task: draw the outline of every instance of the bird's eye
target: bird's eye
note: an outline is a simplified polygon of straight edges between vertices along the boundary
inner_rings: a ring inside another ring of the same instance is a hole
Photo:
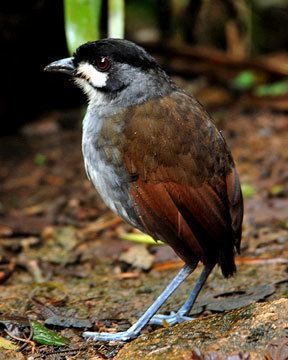
[[[98,70],[103,72],[107,71],[110,67],[110,62],[108,58],[106,57],[102,57],[96,61],[96,66]]]

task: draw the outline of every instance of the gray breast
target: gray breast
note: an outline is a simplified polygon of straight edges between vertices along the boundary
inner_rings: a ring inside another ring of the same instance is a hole
[[[123,165],[120,151],[109,138],[104,138],[101,134],[107,118],[103,117],[92,118],[88,110],[84,120],[83,126],[82,149],[87,176],[92,182],[105,203],[109,208],[123,218],[127,222],[136,227],[141,228],[138,217],[135,211],[134,203],[129,192],[129,177]],[[121,128],[120,124],[115,124],[113,131],[120,134]]]

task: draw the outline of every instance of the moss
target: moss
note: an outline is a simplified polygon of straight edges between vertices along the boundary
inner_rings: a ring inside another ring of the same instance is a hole
[[[129,344],[125,345],[116,357],[116,359],[127,360],[137,359],[148,360],[161,360],[187,359],[191,358],[192,349],[197,347],[206,352],[211,351],[219,351],[226,354],[230,354],[236,351],[258,351],[259,354],[265,350],[268,341],[275,337],[280,337],[285,335],[285,315],[288,311],[288,299],[282,299],[269,303],[253,304],[241,309],[229,311],[223,314],[216,314],[201,318],[164,329],[159,329],[152,333],[140,337]],[[263,316],[272,313],[274,328],[267,317],[263,325]]]

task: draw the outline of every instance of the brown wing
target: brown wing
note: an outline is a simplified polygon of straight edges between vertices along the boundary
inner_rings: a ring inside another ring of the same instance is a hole
[[[234,250],[239,248],[243,210],[242,199],[239,181],[232,158],[223,138],[210,120],[209,116],[195,100],[182,93],[176,93],[171,96],[150,101],[131,110],[125,115],[127,120],[124,132],[125,136],[124,159],[127,170],[133,180],[129,188],[144,227],[155,239],[161,239],[171,245],[181,258],[188,262],[199,259],[205,263],[219,263],[225,276],[229,276],[235,271],[234,256]]]

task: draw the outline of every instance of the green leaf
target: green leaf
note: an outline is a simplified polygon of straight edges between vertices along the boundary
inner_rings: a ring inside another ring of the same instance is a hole
[[[100,38],[100,33],[101,6],[102,0],[64,0],[65,29],[67,44],[70,54],[72,54],[80,45],[89,41],[94,41]]]
[[[242,191],[244,199],[245,198],[250,198],[254,196],[257,192],[256,188],[252,185],[245,183],[244,182],[241,186]]]
[[[62,346],[68,345],[70,341],[66,338],[47,328],[40,323],[34,321],[30,323],[33,329],[33,340],[38,343],[41,344],[45,345]]]
[[[123,0],[109,0],[108,5],[108,36],[112,38],[124,38],[125,22],[125,14],[124,16],[125,10],[125,1]]]
[[[287,80],[285,81],[275,82],[275,83],[263,85],[258,86],[254,91],[254,95],[261,97],[268,96],[279,96],[284,95],[288,93],[288,82]]]
[[[247,90],[252,88],[256,83],[257,78],[256,77],[255,73],[251,72],[253,71],[243,71],[238,74],[232,81],[231,83],[234,88],[240,90]]]
[[[36,165],[42,167],[43,165],[44,167],[47,161],[47,159],[46,155],[38,153],[35,157],[34,160],[34,161]]]
[[[132,233],[125,233],[120,235],[120,238],[123,240],[131,241],[139,243],[149,244],[154,245],[162,245],[163,243],[163,242],[159,240],[155,241],[153,238],[148,235],[144,234]]]
[[[8,350],[17,350],[18,347],[9,340],[2,337],[0,337],[0,348],[2,348]]]

